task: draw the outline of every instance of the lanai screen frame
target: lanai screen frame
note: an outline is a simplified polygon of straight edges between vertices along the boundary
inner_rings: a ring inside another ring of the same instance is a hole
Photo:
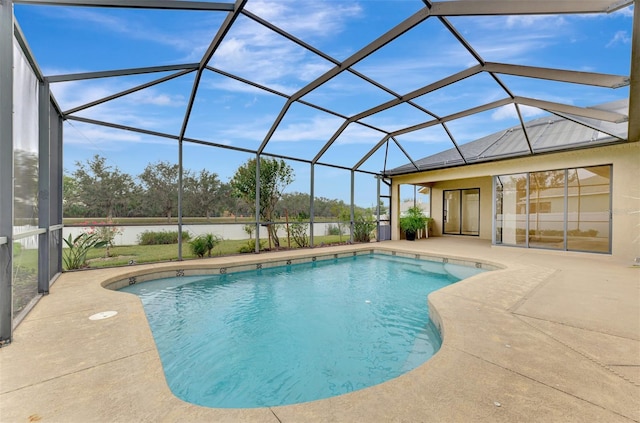
[[[245,9],[248,0],[237,0],[233,3],[159,0],[2,0],[0,6],[0,198],[12,200],[0,203],[0,342],[9,342],[12,336],[11,294],[13,227],[13,188],[12,184],[13,154],[13,136],[11,112],[13,106],[12,41],[15,36],[41,82],[40,97],[41,101],[40,122],[50,119],[49,108],[56,109],[55,100],[50,94],[49,85],[58,82],[147,73],[176,71],[170,75],[66,111],[57,110],[61,119],[73,120],[176,140],[179,146],[178,163],[180,168],[178,217],[179,232],[182,233],[182,146],[185,141],[253,154],[303,162],[310,164],[311,182],[311,223],[313,223],[314,170],[316,164],[349,170],[351,174],[351,219],[353,224],[354,174],[358,172],[377,176],[379,186],[386,168],[377,173],[359,169],[381,147],[394,143],[419,172],[414,160],[396,138],[400,135],[437,125],[443,128],[465,164],[469,163],[447,126],[447,122],[509,104],[514,104],[525,135],[527,130],[519,106],[532,106],[560,116],[568,114],[589,119],[629,123],[628,137],[619,142],[640,140],[640,90],[638,80],[640,62],[638,21],[640,13],[635,7],[634,16],[630,76],[583,72],[486,62],[448,19],[453,16],[490,15],[546,15],[589,13],[609,13],[633,4],[633,0],[567,0],[559,2],[537,2],[486,0],[465,0],[434,2],[423,0],[423,8],[343,61],[339,61]],[[218,11],[227,15],[200,61],[195,63],[61,75],[43,76],[13,15],[13,4],[152,9],[172,9]],[[289,95],[210,66],[209,61],[240,14],[272,30],[303,48],[333,63],[334,67],[293,94]],[[213,72],[285,98],[285,103],[259,147],[255,150],[225,145],[184,137],[203,72]],[[437,19],[479,63],[474,66],[403,95],[358,72],[353,66],[379,49],[427,19]],[[75,116],[76,112],[192,72],[196,75],[189,97],[188,105],[180,129],[174,135]],[[499,75],[508,75],[612,88],[630,85],[630,102],[628,115],[515,96]],[[264,151],[287,112],[294,103],[299,103],[343,119],[343,123],[311,160],[269,153]],[[350,116],[306,102],[302,97],[343,72],[348,72],[390,94],[394,99]],[[412,101],[420,96],[480,73],[486,73],[504,89],[505,98],[445,116],[439,116]],[[361,125],[381,133],[380,141],[350,168],[320,161],[323,155],[350,124]],[[428,117],[423,123],[391,132],[366,123],[363,119],[403,103],[422,111]],[[48,195],[40,195],[39,202],[40,223],[39,238],[61,228],[61,223],[51,222],[51,208],[61,208],[62,196],[55,197],[57,204],[50,204]],[[40,178],[39,192],[49,194],[48,190],[61,191],[62,157],[54,151],[52,163],[41,156],[41,172],[59,171],[48,185]],[[39,292],[48,293],[51,276],[43,274],[39,278]],[[47,252],[42,251],[50,244],[42,237],[39,248],[43,265]],[[260,227],[258,190],[256,201],[256,229]],[[41,127],[40,140],[56,138]],[[537,154],[529,143],[529,155]],[[53,152],[43,150],[45,157]]]

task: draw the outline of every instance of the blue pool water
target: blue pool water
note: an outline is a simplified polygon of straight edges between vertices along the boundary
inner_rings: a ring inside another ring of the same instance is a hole
[[[426,298],[433,291],[481,271],[480,269],[374,254],[252,271],[209,276],[191,276],[156,280],[126,287],[122,291],[137,294],[142,300],[160,355],[168,384],[175,395],[184,400],[198,405],[227,408],[245,408],[293,404],[339,395],[377,384],[398,376],[422,364],[438,350],[441,340],[429,320]]]

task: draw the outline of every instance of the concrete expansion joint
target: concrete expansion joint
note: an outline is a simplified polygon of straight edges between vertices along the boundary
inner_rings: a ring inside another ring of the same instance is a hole
[[[30,384],[18,387],[14,389],[4,392],[0,392],[0,396],[6,394],[23,390],[37,385],[41,385],[52,381],[72,375],[82,373],[86,371],[101,367],[106,365],[133,357],[138,355],[156,351],[155,347],[154,347],[121,357],[105,362],[100,363],[73,371],[65,373],[59,374],[59,375]]]
[[[589,355],[577,349],[554,336],[540,329],[523,319],[518,315],[514,313],[514,316],[522,322],[535,330],[540,333],[552,339],[567,348],[608,371],[620,378],[636,387],[640,387],[640,383],[630,379],[626,376],[618,372],[613,368],[608,365]]]
[[[557,387],[520,372],[508,367],[503,366],[499,364],[465,350],[460,349],[456,347],[451,347],[455,350],[463,354],[473,357],[491,365],[495,366],[499,368],[546,387],[570,396],[580,401],[582,401],[599,408],[615,414],[626,419],[630,419],[633,421],[639,421],[634,418],[627,416],[609,408],[603,407],[602,405]]]
[[[560,272],[560,271],[556,269],[552,270],[543,268],[539,268],[535,271],[538,276],[539,282],[527,292],[523,294],[520,300],[516,302],[513,306],[507,310],[513,314],[516,314],[516,311],[532,296],[538,291],[551,281],[556,274]]]
[[[269,409],[274,416],[277,420],[280,423],[282,423],[281,419],[279,418],[275,412],[272,407],[269,407]]]

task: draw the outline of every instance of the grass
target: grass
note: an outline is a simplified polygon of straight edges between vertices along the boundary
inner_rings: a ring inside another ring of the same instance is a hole
[[[105,248],[91,249],[87,256],[90,268],[97,268],[128,265],[131,260],[138,264],[143,263],[147,263],[169,261],[178,259],[178,244],[171,244],[167,245],[145,245],[119,246],[111,247],[110,253],[111,257],[105,258]],[[224,240],[212,250],[212,256],[224,256],[238,254],[240,247],[246,245],[249,240]],[[333,236],[318,236],[314,237],[314,241],[315,245],[340,243],[348,241],[349,237],[345,235],[341,237],[337,235]],[[182,253],[183,259],[196,259],[197,257],[191,253],[188,243],[183,243]],[[280,238],[281,248],[288,248],[286,238]],[[264,245],[268,248],[268,240],[260,238]],[[292,249],[297,248],[292,240],[291,245]]]
[[[168,245],[147,245],[115,246],[110,249],[111,257],[105,258],[106,248],[98,248],[90,250],[87,256],[89,268],[102,268],[128,265],[132,260],[136,263],[143,263],[164,262],[178,259],[178,244],[172,244]],[[28,249],[16,248],[14,252],[13,271],[14,275],[13,286],[13,315],[17,315],[22,309],[37,293],[38,249]],[[224,240],[212,250],[212,256],[222,256],[238,254],[240,247],[246,245],[249,240]],[[350,239],[347,235],[314,236],[314,245],[344,243]],[[188,243],[183,243],[183,259],[198,259],[195,255],[191,253]],[[288,248],[286,237],[281,237],[281,248]],[[267,239],[261,239],[264,245],[268,247]],[[292,240],[291,248],[297,248]],[[64,255],[66,249],[62,249]]]
[[[29,302],[33,298],[37,295],[38,289],[38,281],[37,277],[38,263],[38,249],[24,249],[16,246],[14,247],[13,268],[13,279],[12,283],[13,297],[13,316],[15,317]]]

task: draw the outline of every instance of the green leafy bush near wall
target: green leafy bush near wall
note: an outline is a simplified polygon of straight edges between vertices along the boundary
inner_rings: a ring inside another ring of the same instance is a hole
[[[355,242],[370,242],[372,233],[377,226],[376,222],[372,216],[368,215],[360,214],[355,217],[354,223],[354,227],[353,238]]]
[[[145,231],[138,236],[138,241],[139,245],[155,245],[178,244],[178,231],[161,231],[157,232],[151,231]],[[182,237],[182,241],[188,241],[191,239],[191,235],[187,232],[183,232]]]

